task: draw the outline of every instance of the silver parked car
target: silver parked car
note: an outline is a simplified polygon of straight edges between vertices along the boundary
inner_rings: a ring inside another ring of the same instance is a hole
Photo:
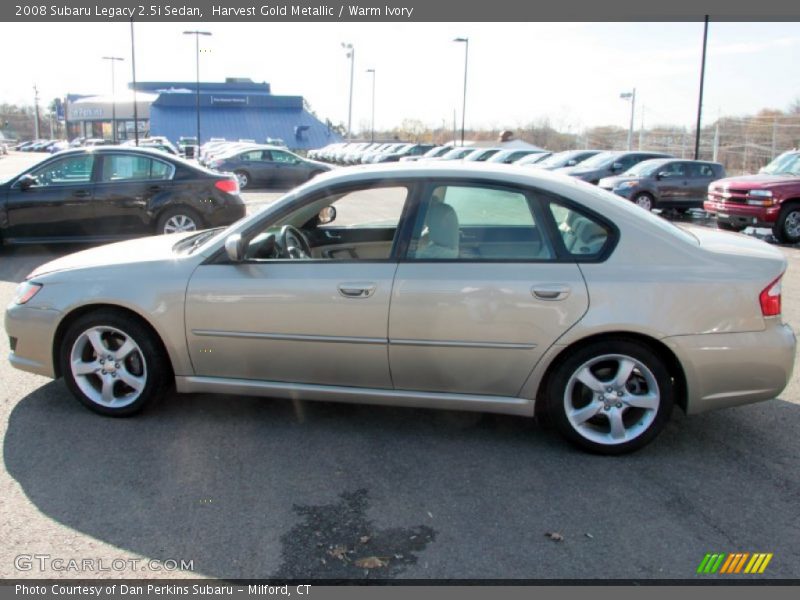
[[[666,424],[675,404],[690,414],[774,398],[783,390],[792,372],[796,337],[781,318],[781,278],[787,263],[780,251],[752,238],[708,229],[682,229],[610,193],[565,176],[504,166],[442,162],[393,164],[326,173],[291,191],[276,203],[226,229],[134,240],[76,253],[38,267],[20,287],[5,315],[13,366],[48,377],[63,377],[72,393],[94,412],[116,416],[131,415],[158,398],[173,381],[179,392],[204,392],[494,412],[525,416],[546,415],[568,440],[589,451],[618,455],[650,442]]]

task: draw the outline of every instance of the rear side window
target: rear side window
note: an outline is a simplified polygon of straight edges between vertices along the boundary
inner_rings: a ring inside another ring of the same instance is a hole
[[[558,232],[568,253],[574,256],[587,257],[587,258],[600,256],[611,241],[611,232],[608,227],[591,217],[555,202],[550,202],[549,207],[556,224]]]
[[[101,181],[105,182],[170,179],[173,169],[169,164],[143,156],[122,154],[104,155]]]
[[[702,164],[694,164],[693,167],[693,176],[700,177],[718,177],[712,165]]]
[[[445,259],[467,261],[498,260],[528,260],[535,261],[552,259],[554,254],[538,223],[527,197],[522,191],[481,185],[439,185],[432,188],[418,215],[408,253],[409,259],[422,260]]]

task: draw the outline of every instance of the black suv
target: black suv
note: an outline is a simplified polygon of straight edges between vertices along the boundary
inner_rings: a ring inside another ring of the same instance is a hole
[[[564,173],[596,185],[600,179],[623,173],[635,165],[645,160],[657,158],[673,158],[668,154],[654,152],[632,151],[606,151],[589,158],[575,166],[556,170],[558,172]]]

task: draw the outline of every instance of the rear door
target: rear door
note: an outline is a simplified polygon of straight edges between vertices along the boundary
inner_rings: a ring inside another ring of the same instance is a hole
[[[703,203],[706,198],[709,184],[713,181],[718,178],[713,165],[702,163],[689,163],[689,182],[686,201],[690,204],[697,207],[702,207]]]
[[[135,153],[118,152],[104,153],[99,157],[101,161],[97,183],[95,187],[95,211],[99,232],[110,235],[132,235],[151,231],[151,225],[147,210],[161,196],[170,194],[175,167],[168,161]]]
[[[23,190],[17,181],[8,190],[7,203],[8,227],[4,235],[7,239],[26,238],[55,239],[73,237],[90,237],[96,233],[94,220],[93,199],[94,185],[93,180],[96,158],[93,153],[87,152],[54,159],[28,172],[36,179],[35,185]]]
[[[689,176],[687,163],[683,162],[669,162],[659,169],[658,173],[657,184],[659,195],[659,201],[668,205],[682,205],[686,203],[688,195],[689,185]]]
[[[276,183],[283,185],[295,185],[308,179],[310,170],[307,164],[303,162],[297,157],[290,153],[279,150],[270,150],[271,158],[275,171]]]
[[[405,260],[399,264],[395,278],[389,317],[389,357],[394,386],[399,389],[516,397],[535,364],[554,341],[582,317],[588,306],[588,293],[577,263],[564,259],[564,252],[556,247],[552,217],[547,216],[545,204],[527,189],[476,183],[444,180],[430,183],[422,196]]]

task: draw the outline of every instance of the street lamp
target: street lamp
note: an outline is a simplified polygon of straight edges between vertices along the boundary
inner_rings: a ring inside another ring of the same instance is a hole
[[[372,99],[371,122],[371,142],[375,143],[374,142],[375,124],[375,84],[376,72],[374,68],[372,68],[365,71],[372,74]]]
[[[634,117],[636,94],[636,90],[634,87],[631,92],[620,93],[620,98],[625,99],[631,99],[631,109],[629,130],[628,134],[627,143],[627,148],[629,151],[632,150],[632,141],[634,122]]]
[[[211,32],[195,30],[182,32],[185,35],[194,35],[196,39],[196,129],[197,143],[198,149],[201,144],[200,133],[200,86],[199,63],[199,57],[200,53],[199,46],[199,38],[201,35],[206,36],[212,36]]]
[[[347,137],[350,142],[352,138],[351,122],[352,124],[352,107],[354,71],[354,58],[355,50],[352,44],[348,43],[341,43],[342,48],[346,49],[346,57],[350,59],[350,82],[349,97],[348,118]]]
[[[117,138],[116,110],[115,87],[115,62],[124,60],[123,58],[114,56],[105,56],[101,59],[110,61],[111,65],[112,98],[112,142],[116,144]]]
[[[464,74],[463,96],[462,105],[462,116],[461,139],[461,146],[464,147],[465,129],[465,111],[466,101],[467,81],[468,61],[469,37],[457,37],[452,41],[466,44],[465,45]]]

